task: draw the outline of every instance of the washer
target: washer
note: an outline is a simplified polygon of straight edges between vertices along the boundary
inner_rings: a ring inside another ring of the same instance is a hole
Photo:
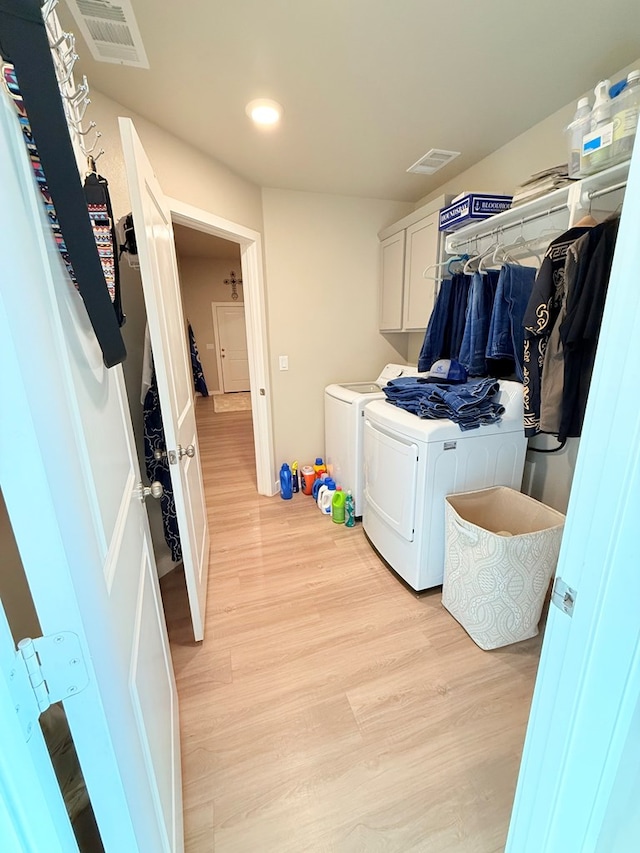
[[[370,542],[394,571],[414,590],[421,591],[443,584],[445,521],[445,495],[500,485],[520,491],[527,443],[523,427],[523,399],[522,384],[501,380],[499,401],[506,409],[501,421],[464,432],[451,419],[424,420],[385,401],[369,401],[364,411],[364,487],[363,528]]]
[[[325,389],[325,459],[330,476],[346,491],[350,489],[354,498],[355,516],[361,516],[363,504],[362,490],[363,486],[362,473],[362,442],[365,405],[373,400],[385,398],[381,388],[392,379],[408,375],[417,375],[417,368],[413,365],[387,364],[376,380],[369,382],[362,382],[328,385]]]

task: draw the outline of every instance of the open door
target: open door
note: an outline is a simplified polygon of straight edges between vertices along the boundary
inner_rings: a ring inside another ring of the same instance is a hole
[[[32,725],[28,740],[16,712],[15,685],[20,675],[14,642],[0,600],[0,730],[4,734],[0,751],[0,836],[3,853],[35,853],[46,850],[52,853],[77,853],[78,849],[40,726]],[[22,670],[22,678],[26,678],[26,670]]]
[[[209,535],[196,428],[193,383],[183,315],[174,239],[169,208],[131,120],[120,117],[119,122],[132,207],[142,282],[164,429],[187,587],[195,640],[203,640],[208,573]]]
[[[62,701],[105,851],[146,853],[180,853],[183,849],[181,769],[177,693],[122,369],[106,369],[82,299],[70,280],[57,248],[15,113],[0,92],[0,282],[0,486],[47,649],[72,649],[59,660],[38,650],[42,672],[36,667],[40,711],[53,702]],[[0,754],[11,754],[14,727],[0,727]],[[51,673],[63,673],[62,691],[53,689]],[[44,851],[59,849],[54,841],[26,849]],[[34,808],[33,821],[40,821],[41,810]],[[37,787],[27,793],[42,800]],[[31,807],[15,802],[10,810]],[[29,768],[15,767],[16,776]]]
[[[549,612],[506,849],[508,853],[548,853],[580,851],[595,853],[626,853],[639,848],[640,746],[640,579],[638,551],[638,520],[640,508],[640,408],[637,395],[640,328],[640,290],[637,283],[640,264],[640,136],[631,164],[569,505],[557,573],[576,594],[568,613],[552,605]]]

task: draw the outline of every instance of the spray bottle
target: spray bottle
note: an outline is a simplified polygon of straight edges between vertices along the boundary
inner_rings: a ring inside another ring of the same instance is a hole
[[[568,149],[568,175],[573,178],[579,176],[581,164],[581,153],[583,138],[586,133],[590,130],[590,121],[591,109],[588,98],[583,98],[578,101],[577,108],[571,123],[567,126],[566,130]]]

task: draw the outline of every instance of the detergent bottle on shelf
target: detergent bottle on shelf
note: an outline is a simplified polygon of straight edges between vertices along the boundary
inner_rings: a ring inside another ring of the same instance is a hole
[[[351,490],[348,490],[346,495],[345,502],[345,527],[351,528],[355,526],[355,508],[354,501],[352,495]]]
[[[286,500],[291,499],[293,495],[292,478],[292,474],[288,464],[287,463],[283,463],[280,470],[280,493],[282,498]]]
[[[582,139],[581,158],[581,174],[592,174],[599,171],[608,166],[612,155],[613,131],[613,123],[611,115],[612,102],[609,96],[610,80],[603,80],[598,83],[594,90],[595,100],[590,116],[590,127]]]
[[[331,514],[333,522],[339,524],[345,523],[345,500],[346,496],[341,486],[337,486],[332,498]]]
[[[640,108],[640,70],[634,70],[628,74],[625,89],[612,101],[613,126],[613,157],[616,162],[621,162],[631,157],[637,128]]]

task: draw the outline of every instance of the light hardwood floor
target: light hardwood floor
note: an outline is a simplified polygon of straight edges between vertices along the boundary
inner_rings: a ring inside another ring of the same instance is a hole
[[[197,416],[212,541],[205,641],[197,646],[191,639],[183,575],[173,572],[162,584],[180,700],[186,853],[363,853],[421,851],[436,853],[491,853],[503,851],[539,654],[540,638],[492,652],[481,652],[441,605],[439,590],[417,597],[401,584],[370,548],[359,523],[352,531],[320,515],[311,498],[298,493],[291,501],[257,496],[250,412],[216,414],[207,399],[199,401]]]

